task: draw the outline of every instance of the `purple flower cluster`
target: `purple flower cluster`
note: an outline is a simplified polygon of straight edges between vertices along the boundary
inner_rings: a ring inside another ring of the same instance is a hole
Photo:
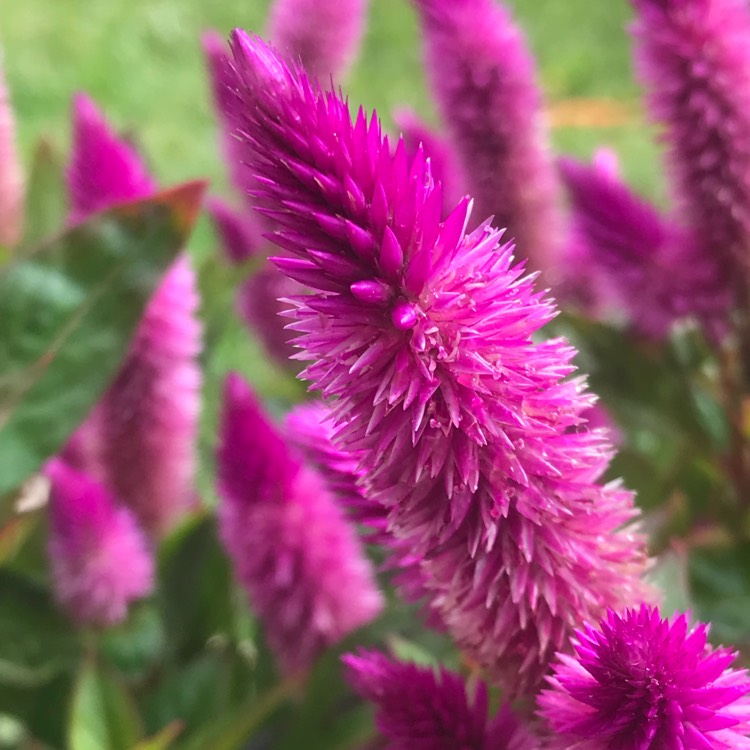
[[[382,607],[382,599],[352,527],[348,525],[324,478],[288,445],[281,432],[271,424],[248,386],[235,374],[226,381],[218,458],[219,489],[222,500],[219,517],[222,539],[235,564],[238,577],[248,591],[253,608],[266,626],[266,635],[286,674],[310,667],[317,654],[375,618]]]
[[[15,120],[9,92],[6,85],[2,65],[0,60],[0,246],[12,247],[20,240],[23,220],[23,174],[15,143]]]
[[[575,656],[562,654],[554,667],[554,675],[539,700],[542,714],[556,734],[548,746],[552,750],[715,750],[750,748],[750,680],[746,671],[729,668],[737,655],[724,648],[714,649],[707,645],[707,625],[689,628],[686,615],[662,620],[657,609],[642,606],[619,615],[610,611],[598,628],[588,625],[577,633],[574,640]]]
[[[534,342],[532,335],[554,315],[552,303],[533,289],[533,279],[512,263],[512,249],[487,222],[465,235],[471,205],[466,199],[442,222],[442,194],[420,149],[410,163],[402,140],[393,151],[375,116],[368,120],[361,110],[353,123],[345,103],[333,93],[322,93],[300,68],[291,68],[262,41],[237,31],[232,38],[234,62],[226,66],[226,107],[244,148],[243,159],[257,184],[254,196],[261,212],[280,227],[273,240],[290,255],[274,259],[280,269],[313,292],[291,300],[301,356],[311,362],[303,374],[331,405],[338,445],[360,453],[365,495],[388,509],[388,529],[421,558],[432,605],[459,644],[511,691],[522,692],[538,685],[554,652],[563,647],[576,624],[645,595],[639,577],[646,564],[642,541],[628,524],[636,515],[631,495],[618,485],[599,482],[612,450],[600,431],[571,431],[592,402],[580,379],[569,379],[574,351],[565,341]]]

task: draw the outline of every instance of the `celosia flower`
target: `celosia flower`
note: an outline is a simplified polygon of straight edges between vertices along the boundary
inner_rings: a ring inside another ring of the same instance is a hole
[[[343,77],[357,53],[365,27],[368,4],[367,0],[276,0],[271,8],[268,34],[278,48],[282,50],[292,59],[301,61],[311,78],[318,78],[324,86],[333,77],[337,79]]]
[[[407,152],[408,160],[412,161],[421,145],[426,157],[430,159],[430,170],[434,181],[441,182],[445,213],[452,209],[463,196],[466,181],[460,171],[456,156],[446,140],[434,132],[411,110],[401,109],[394,113],[393,117],[397,127],[401,132]]]
[[[540,696],[541,713],[558,735],[549,749],[570,750],[734,750],[750,747],[750,682],[746,671],[729,668],[736,655],[725,648],[713,649],[706,642],[708,627],[702,624],[690,629],[685,615],[662,620],[657,609],[643,606],[620,615],[610,611],[597,629],[589,625],[576,633],[575,656],[560,655],[547,689]]]
[[[386,506],[366,496],[361,487],[363,473],[359,466],[363,452],[351,452],[336,446],[334,438],[335,431],[330,410],[321,402],[307,402],[294,407],[286,416],[284,422],[284,433],[288,441],[319,473],[332,493],[351,518],[365,528],[367,542],[388,547],[390,554],[385,564],[385,570],[390,572],[404,599],[410,602],[420,602],[426,595],[426,586],[421,567],[421,555],[415,555],[408,546],[388,532],[388,510]],[[434,613],[426,612],[427,619],[433,627],[439,628],[443,625]]]
[[[318,653],[374,618],[382,608],[382,599],[355,535],[319,474],[290,450],[280,432],[269,422],[249,388],[234,374],[226,382],[218,459],[219,489],[222,501],[219,511],[221,537],[234,562],[238,577],[248,591],[252,606],[265,625],[267,639],[277,655],[284,671],[290,673],[309,667]]]
[[[699,239],[706,261],[713,261],[729,288],[738,281],[732,269],[739,269],[746,285],[750,254],[750,150],[746,147],[750,134],[750,10],[745,0],[632,0],[638,16],[634,28],[637,67],[646,88],[652,117],[665,128],[664,139],[678,202],[686,222]]]
[[[694,314],[707,321],[715,320],[727,306],[726,289],[716,280],[714,263],[707,263],[704,254],[698,252],[692,234],[662,216],[651,204],[633,193],[618,176],[616,159],[606,152],[600,152],[590,167],[568,158],[560,160],[560,169],[572,206],[571,237],[565,266],[568,270],[562,292],[564,296],[577,297],[591,315],[606,316],[615,310],[624,311],[634,327],[647,336],[662,340],[678,318]]]
[[[120,500],[135,512],[141,524],[152,534],[165,532],[194,501],[192,483],[200,397],[201,375],[197,360],[200,349],[201,327],[196,315],[199,302],[196,277],[186,256],[181,256],[171,267],[147,306],[120,372],[95,409],[93,429],[98,435],[96,460],[106,484]],[[113,133],[93,103],[80,95],[75,101],[73,155],[69,175],[71,200],[74,216],[82,220],[92,211],[103,209],[116,203],[149,195],[154,189],[154,183],[136,153]]]
[[[556,200],[557,191],[555,170],[542,117],[542,96],[537,84],[534,61],[523,35],[506,8],[492,0],[413,0],[421,16],[428,76],[440,111],[467,182],[468,192],[474,196],[478,217],[494,216],[494,226],[505,228],[516,241],[519,255],[528,259],[532,270],[550,270],[556,259],[557,248],[562,235]]]
[[[83,624],[112,625],[125,619],[130,602],[150,594],[153,587],[153,560],[145,538],[129,510],[116,505],[114,499],[104,486],[59,460],[52,460],[45,470],[51,481],[49,552],[56,596],[72,617]]]
[[[229,109],[245,147],[243,160],[259,182],[258,199],[282,229],[274,240],[296,257],[275,259],[282,270],[314,291],[293,300],[302,358],[312,361],[303,375],[331,402],[340,447],[361,453],[366,497],[389,507],[389,528],[422,562],[433,606],[461,647],[516,693],[539,683],[548,663],[577,624],[642,595],[639,578],[646,562],[641,538],[621,526],[636,516],[631,495],[616,484],[599,484],[612,449],[598,431],[569,432],[592,402],[580,379],[567,379],[575,351],[563,339],[535,343],[533,336],[554,314],[554,307],[512,261],[512,246],[500,244],[500,233],[484,224],[467,236],[468,199],[441,222],[441,190],[434,185],[421,150],[409,165],[402,141],[393,154],[375,116],[369,122],[361,110],[353,124],[346,105],[335,93],[321,93],[300,69],[290,69],[266,44],[239,31],[233,37],[235,79]]]
[[[20,240],[23,218],[23,174],[15,142],[15,120],[13,110],[3,72],[2,63],[0,58],[0,246],[12,247]]]
[[[74,99],[73,114],[72,155],[68,173],[68,181],[71,206],[71,221],[76,222],[118,203],[147,197],[155,192],[156,185],[133,147],[121,139],[114,133],[93,101],[87,95],[79,94]]]
[[[488,718],[488,694],[486,685],[479,681],[473,696],[469,696],[463,678],[442,668],[438,674],[431,669],[408,663],[394,662],[378,652],[362,651],[358,654],[343,656],[348,679],[358,693],[376,704],[376,725],[387,740],[386,750],[515,750],[538,750],[540,744],[505,705],[492,720]]]

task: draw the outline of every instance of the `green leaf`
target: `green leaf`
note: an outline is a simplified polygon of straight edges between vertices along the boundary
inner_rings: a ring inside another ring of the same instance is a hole
[[[70,720],[68,746],[70,750],[129,750],[141,740],[142,732],[140,720],[133,700],[120,681],[104,667],[89,659],[84,665],[75,690]]]
[[[78,637],[68,621],[57,608],[46,590],[28,579],[8,570],[0,569],[0,683],[12,684],[20,687],[38,685],[47,681],[76,662],[80,649]]]
[[[159,575],[159,596],[169,651],[182,656],[200,653],[213,636],[227,637],[232,633],[234,613],[231,574],[228,561],[218,539],[215,524],[210,517],[199,517],[190,520],[165,541],[160,554]]]
[[[67,437],[84,418],[116,372],[144,308],[165,271],[183,245],[196,217],[204,185],[195,182],[149,199],[124,205],[99,215],[44,246],[26,259],[11,263],[0,271],[0,493],[13,488],[40,466],[44,460],[61,449]]]
[[[67,209],[67,193],[65,182],[63,165],[49,142],[43,139],[38,143],[34,154],[26,196],[25,217],[25,229],[22,247],[28,248],[59,232],[64,225]]]
[[[163,656],[165,641],[164,629],[157,609],[152,602],[140,602],[131,606],[127,620],[122,624],[109,628],[102,635],[100,643],[102,652],[110,663],[114,665],[126,680],[140,680],[157,666]]]

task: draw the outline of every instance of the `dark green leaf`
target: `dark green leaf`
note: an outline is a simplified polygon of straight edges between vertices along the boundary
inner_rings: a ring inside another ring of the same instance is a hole
[[[195,219],[203,189],[202,184],[190,184],[147,200],[124,205],[97,216],[34,252],[29,258],[7,265],[0,273],[0,493],[13,488],[62,447],[66,438],[83,419],[115,373],[143,310],[168,265],[182,247]]]
[[[68,621],[57,608],[46,590],[26,578],[7,570],[0,569],[0,683],[22,686],[33,686],[43,683],[76,662],[79,652],[78,636]]]
[[[135,680],[141,679],[158,664],[162,657],[165,641],[164,629],[158,611],[152,602],[140,602],[131,607],[126,621],[118,626],[110,628],[101,636],[101,648],[110,663],[112,663],[125,678]]]
[[[142,728],[134,702],[122,683],[104,667],[89,659],[84,665],[76,687],[71,713],[69,731],[68,750],[131,750],[142,737]]]

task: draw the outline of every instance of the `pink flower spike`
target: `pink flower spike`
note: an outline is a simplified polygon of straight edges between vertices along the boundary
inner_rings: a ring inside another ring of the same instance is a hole
[[[357,54],[365,28],[368,4],[368,0],[275,0],[270,10],[269,37],[279,49],[285,52],[290,59],[300,60],[311,78],[319,79],[322,85],[327,85],[332,77],[337,80],[344,76]]]
[[[196,276],[186,255],[181,257],[172,265],[149,302],[118,375],[83,427],[91,465],[86,470],[102,478],[108,488],[135,513],[144,529],[153,536],[165,533],[194,503],[193,478],[200,403],[201,374],[197,360],[201,347],[201,325],[197,317],[199,302]],[[151,194],[157,187],[135,150],[116,136],[93,103],[81,94],[75,99],[73,155],[69,175],[72,208],[77,221],[86,218],[89,212],[104,209],[119,201],[136,199]]]
[[[122,369],[99,404],[103,461],[108,482],[119,498],[134,511],[145,529],[154,535],[165,534],[195,503],[193,484],[202,376],[197,360],[201,349],[201,325],[196,315],[199,304],[196,277],[187,257],[183,256],[174,263],[149,303],[134,338]]]
[[[737,655],[725,648],[713,649],[707,642],[707,625],[689,627],[686,615],[663,620],[657,609],[644,606],[620,614],[609,611],[598,627],[587,625],[577,632],[574,642],[575,655],[559,654],[548,688],[539,697],[540,712],[555,733],[548,750],[611,750],[738,750],[750,748],[750,680],[746,671],[729,668]]]
[[[412,664],[395,662],[378,652],[364,651],[343,656],[348,680],[359,694],[376,705],[376,725],[387,741],[385,750],[506,750],[540,750],[541,745],[514,715],[507,705],[502,707],[494,719],[488,719],[488,694],[486,684],[478,682],[472,698],[461,677],[444,669],[439,672]]]
[[[23,173],[15,141],[15,121],[13,109],[0,60],[0,246],[13,247],[20,241],[22,233],[24,198]]]
[[[531,270],[548,272],[555,266],[563,229],[559,214],[556,173],[543,117],[543,99],[538,85],[534,61],[523,34],[505,6],[493,0],[413,0],[421,19],[428,77],[452,147],[458,158],[479,218],[494,216],[494,226],[505,228],[516,241],[518,256],[527,259]]]
[[[593,401],[580,379],[570,378],[574,349],[563,339],[535,342],[535,333],[556,314],[553,305],[512,260],[512,246],[500,243],[500,233],[486,222],[465,236],[470,204],[464,201],[441,223],[441,192],[419,152],[410,165],[401,144],[392,150],[377,121],[360,111],[353,123],[346,105],[334,92],[322,93],[299,68],[290,68],[263,42],[239,31],[232,37],[237,76],[231,87],[236,130],[245,147],[243,161],[262,187],[258,199],[276,216],[281,229],[273,239],[294,256],[276,261],[280,268],[309,287],[312,293],[291,299],[300,357],[311,362],[303,374],[331,405],[338,447],[361,453],[362,488],[367,498],[388,507],[388,529],[420,562],[433,608],[460,646],[511,692],[533,691],[540,683],[549,661],[581,621],[646,595],[640,577],[646,563],[643,541],[628,523],[637,516],[631,494],[617,484],[600,482],[612,452],[605,435],[598,431],[570,432]],[[360,280],[376,280],[390,289],[386,306],[360,300],[351,289]]]
[[[129,510],[117,507],[113,498],[102,485],[57,459],[47,465],[46,472],[51,481],[49,552],[56,597],[79,623],[109,626],[125,620],[130,602],[152,593],[154,571],[153,559],[146,540]]]
[[[86,94],[77,94],[73,103],[73,116],[72,155],[68,173],[68,181],[71,206],[71,222],[78,222],[90,215],[121,202],[147,197],[156,190],[156,185],[133,147],[118,137],[111,128],[93,101]]]
[[[697,237],[704,262],[715,264],[714,275],[722,279],[727,292],[748,284],[750,276],[750,150],[746,147],[750,136],[750,8],[745,0],[631,0],[637,14],[633,29],[636,66],[645,87],[651,116],[663,129],[672,181],[683,222]]]
[[[267,638],[286,674],[309,668],[319,653],[378,616],[383,603],[368,562],[343,514],[321,476],[288,447],[279,430],[270,423],[250,389],[236,374],[226,380],[218,456],[219,492],[222,500],[219,512],[221,537],[235,565],[237,575],[247,590],[253,609],[265,625]]]

